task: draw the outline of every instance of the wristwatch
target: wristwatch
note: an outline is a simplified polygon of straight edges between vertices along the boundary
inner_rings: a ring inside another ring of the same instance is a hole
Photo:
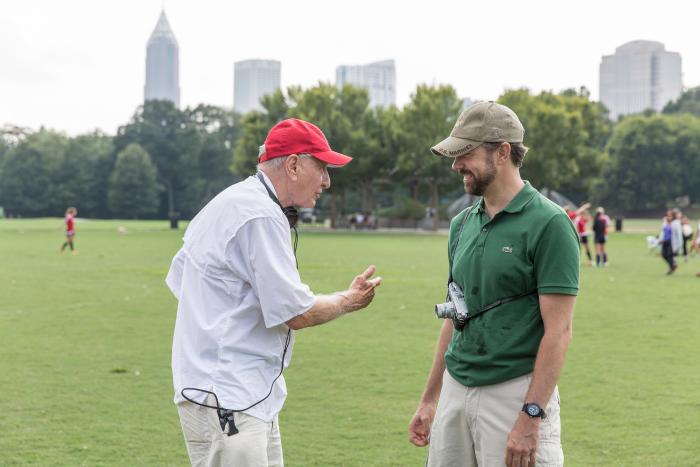
[[[545,419],[546,417],[545,411],[536,403],[525,403],[522,408],[522,411],[526,413],[530,418],[538,418]]]

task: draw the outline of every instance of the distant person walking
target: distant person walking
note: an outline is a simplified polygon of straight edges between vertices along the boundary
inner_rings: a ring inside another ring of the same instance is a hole
[[[575,219],[575,223],[578,234],[579,235],[580,245],[584,247],[585,249],[589,264],[593,267],[594,263],[592,257],[591,251],[589,247],[589,232],[586,225],[589,220],[591,220],[591,214],[587,211],[582,211]]]
[[[672,250],[674,256],[678,256],[680,254],[683,244],[683,237],[681,219],[681,211],[677,209],[674,209],[670,211],[670,221],[672,234],[671,241]]]
[[[700,222],[699,220],[698,225],[693,240],[691,243],[690,251],[688,252],[692,255],[695,254],[700,253]]]
[[[667,262],[669,269],[666,275],[671,275],[677,268],[673,252],[672,241],[672,230],[673,212],[668,211],[662,230],[660,240],[662,248],[661,252],[663,260]]]
[[[683,239],[683,245],[682,247],[684,259],[687,263],[689,252],[688,247],[688,243],[693,237],[693,230],[688,217],[684,215],[682,217],[681,224]],[[692,247],[692,241],[691,243],[691,249]]]
[[[60,252],[63,253],[68,246],[75,255],[76,252],[74,248],[75,228],[75,217],[77,214],[77,208],[73,207],[69,207],[66,211],[65,217],[66,235],[66,240],[61,247]]]
[[[596,213],[593,224],[594,239],[596,250],[596,267],[600,266],[602,259],[603,266],[608,267],[608,261],[607,254],[605,250],[605,246],[607,239],[607,229],[611,219],[606,215],[603,207],[598,207]]]

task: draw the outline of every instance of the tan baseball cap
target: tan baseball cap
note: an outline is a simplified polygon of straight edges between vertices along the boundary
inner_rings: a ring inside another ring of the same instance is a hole
[[[516,114],[508,107],[489,101],[475,103],[463,111],[455,124],[449,137],[432,147],[431,150],[435,155],[449,157],[459,157],[473,150],[485,142],[499,142],[522,143],[524,138],[524,129]]]

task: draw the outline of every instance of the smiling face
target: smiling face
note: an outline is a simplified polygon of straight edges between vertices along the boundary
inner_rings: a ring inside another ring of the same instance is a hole
[[[292,204],[299,207],[310,208],[314,207],[323,190],[330,188],[331,184],[330,177],[327,168],[327,164],[313,157],[299,157],[297,163],[296,178],[293,182],[292,199]]]
[[[452,165],[452,169],[463,176],[465,191],[471,195],[482,196],[488,187],[496,177],[497,173],[497,169],[494,160],[495,152],[489,152],[484,146],[480,146],[464,155],[455,158]]]

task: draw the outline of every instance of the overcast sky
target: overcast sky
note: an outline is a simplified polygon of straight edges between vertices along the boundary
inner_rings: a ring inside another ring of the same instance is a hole
[[[402,1],[372,0],[335,1],[329,0],[232,1],[202,0],[24,0],[0,2],[0,124],[15,124],[36,129],[42,125],[74,135],[98,128],[112,135],[119,125],[126,123],[143,98],[146,44],[163,7],[179,44],[181,101],[182,107],[205,103],[231,108],[233,97],[233,61],[254,58],[276,59],[282,61],[282,87],[294,84],[309,87],[321,81],[333,82],[338,64],[361,64],[392,58],[396,60],[398,105],[405,104],[418,83],[454,85],[462,98],[495,99],[507,88],[527,87],[535,92],[587,86],[598,99],[598,69],[602,55],[612,54],[621,43],[641,39],[658,41],[682,56],[684,87],[700,86],[700,44],[697,20],[700,8],[693,1],[561,0]]]

